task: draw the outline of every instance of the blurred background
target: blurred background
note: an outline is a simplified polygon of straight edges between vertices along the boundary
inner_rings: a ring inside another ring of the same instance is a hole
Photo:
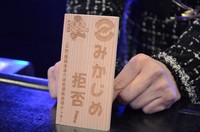
[[[23,73],[38,77],[45,78],[47,77],[47,71],[49,67],[53,65],[60,59],[60,55],[62,40],[62,33],[64,17],[66,2],[66,0],[1,0],[0,3],[0,58],[7,58],[13,60],[24,60],[22,61],[18,61],[17,64],[23,64],[21,65],[29,64],[29,73]],[[0,67],[8,65],[3,63],[0,59]],[[30,69],[33,71],[30,74]],[[15,65],[13,67],[17,68]],[[5,71],[9,72],[10,70]]]

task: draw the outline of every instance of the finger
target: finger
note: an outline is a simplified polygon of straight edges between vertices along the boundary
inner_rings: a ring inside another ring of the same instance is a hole
[[[173,105],[174,103],[178,97],[177,94],[176,95],[173,89],[172,91],[171,85],[162,77],[161,77],[154,83],[152,83],[152,85],[134,100],[130,103],[130,106],[135,109],[138,109],[143,108],[149,104],[154,100],[158,99],[163,102],[159,103],[164,107],[164,109],[171,107],[172,103]],[[161,111],[161,108],[160,110],[154,111],[153,112]]]
[[[162,98],[158,98],[154,100],[142,108],[143,112],[147,114],[150,114],[162,111],[170,107],[171,106],[167,106],[163,103],[163,99]]]
[[[48,84],[49,88],[52,88],[52,84],[55,82],[54,71],[54,66],[51,66],[48,70],[47,74],[48,73],[47,75],[48,79]]]
[[[135,109],[139,109],[142,108],[157,98],[163,97],[163,98],[168,94],[169,94],[170,91],[168,90],[169,88],[169,86],[163,77],[158,77],[160,78],[156,78],[158,79],[152,83],[151,84],[144,92],[133,100],[130,104],[131,107]]]
[[[120,103],[124,105],[125,105],[130,103],[143,93],[143,92],[149,88],[152,83],[150,79],[150,77],[145,74],[145,71],[142,72],[130,83],[119,93],[119,97],[118,98]]]
[[[52,98],[57,98],[58,85],[59,79],[60,66],[60,62],[61,61],[57,62],[54,66],[49,69],[50,73],[50,75],[48,75],[52,78],[49,79],[49,86],[50,94]]]
[[[158,92],[155,88],[155,87],[159,87],[160,86],[155,86],[155,84],[151,84],[149,88],[145,88],[147,89],[140,95],[135,98],[130,104],[131,108],[135,109],[139,109],[142,108],[157,98],[159,98],[161,95],[159,90]]]
[[[55,81],[56,82],[54,74],[54,66],[53,66],[49,68],[48,71],[48,86],[50,94],[50,95],[52,98],[56,98],[57,96],[57,91],[55,87],[56,87]]]
[[[137,63],[136,65],[136,61],[133,57],[124,67],[122,70],[115,79],[114,82],[114,94],[113,101],[116,97],[120,92],[120,91],[126,87],[140,72],[140,67],[139,67]]]
[[[58,87],[59,78],[60,68],[60,61],[56,63],[54,67],[54,74],[56,82],[57,83],[56,88]]]
[[[130,103],[130,106],[135,109],[143,108],[145,106],[154,100],[158,98],[161,98],[163,102],[162,103],[167,107],[171,106],[176,100],[176,98],[178,98],[177,94],[174,91],[175,88],[172,88],[171,84],[166,80],[165,76],[160,76],[162,77],[158,77],[156,81],[153,82],[149,88],[148,88],[140,95]]]

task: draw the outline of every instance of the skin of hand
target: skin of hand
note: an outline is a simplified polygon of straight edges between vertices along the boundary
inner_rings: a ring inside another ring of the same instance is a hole
[[[47,73],[48,79],[48,86],[50,94],[51,97],[55,99],[56,98],[57,98],[58,85],[59,79],[59,75],[60,69],[59,71],[60,67],[60,61],[58,61],[55,65],[49,68]]]
[[[135,56],[131,58],[131,59],[125,66],[115,79],[114,86],[114,100],[118,95],[118,101],[125,105],[128,104],[134,109],[142,109],[144,113],[149,114],[161,111],[170,108],[172,104],[179,100],[181,96],[178,89],[173,77],[167,67],[162,63],[144,54],[139,54]]]
[[[128,104],[134,109],[142,109],[145,114],[150,114],[164,110],[170,108],[172,104],[173,104],[181,98],[181,96],[179,92],[173,77],[167,67],[162,63],[144,54],[138,54],[131,59],[125,66],[115,79],[114,84],[114,91],[113,102],[117,98],[120,103],[124,105]],[[60,61],[53,66],[48,69],[48,83],[50,94],[52,98],[57,98],[58,81],[59,75]]]

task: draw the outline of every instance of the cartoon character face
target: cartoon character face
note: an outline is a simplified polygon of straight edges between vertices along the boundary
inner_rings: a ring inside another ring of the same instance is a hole
[[[89,30],[86,26],[86,24],[83,20],[82,17],[77,15],[78,16],[75,16],[73,21],[67,21],[67,29],[66,27],[67,32],[70,32],[70,35],[73,40],[76,40],[77,37],[80,37],[84,39],[86,38],[86,32],[90,31]]]

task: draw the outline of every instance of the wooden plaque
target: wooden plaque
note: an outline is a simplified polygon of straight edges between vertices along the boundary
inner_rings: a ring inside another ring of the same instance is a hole
[[[58,96],[58,100],[56,118],[56,124],[72,126],[106,131],[110,129],[111,113],[113,95],[114,79],[116,56],[116,54],[118,33],[119,17],[103,16],[86,15],[72,14],[65,14],[64,26],[63,31],[63,37],[61,59],[61,64],[59,80]]]

